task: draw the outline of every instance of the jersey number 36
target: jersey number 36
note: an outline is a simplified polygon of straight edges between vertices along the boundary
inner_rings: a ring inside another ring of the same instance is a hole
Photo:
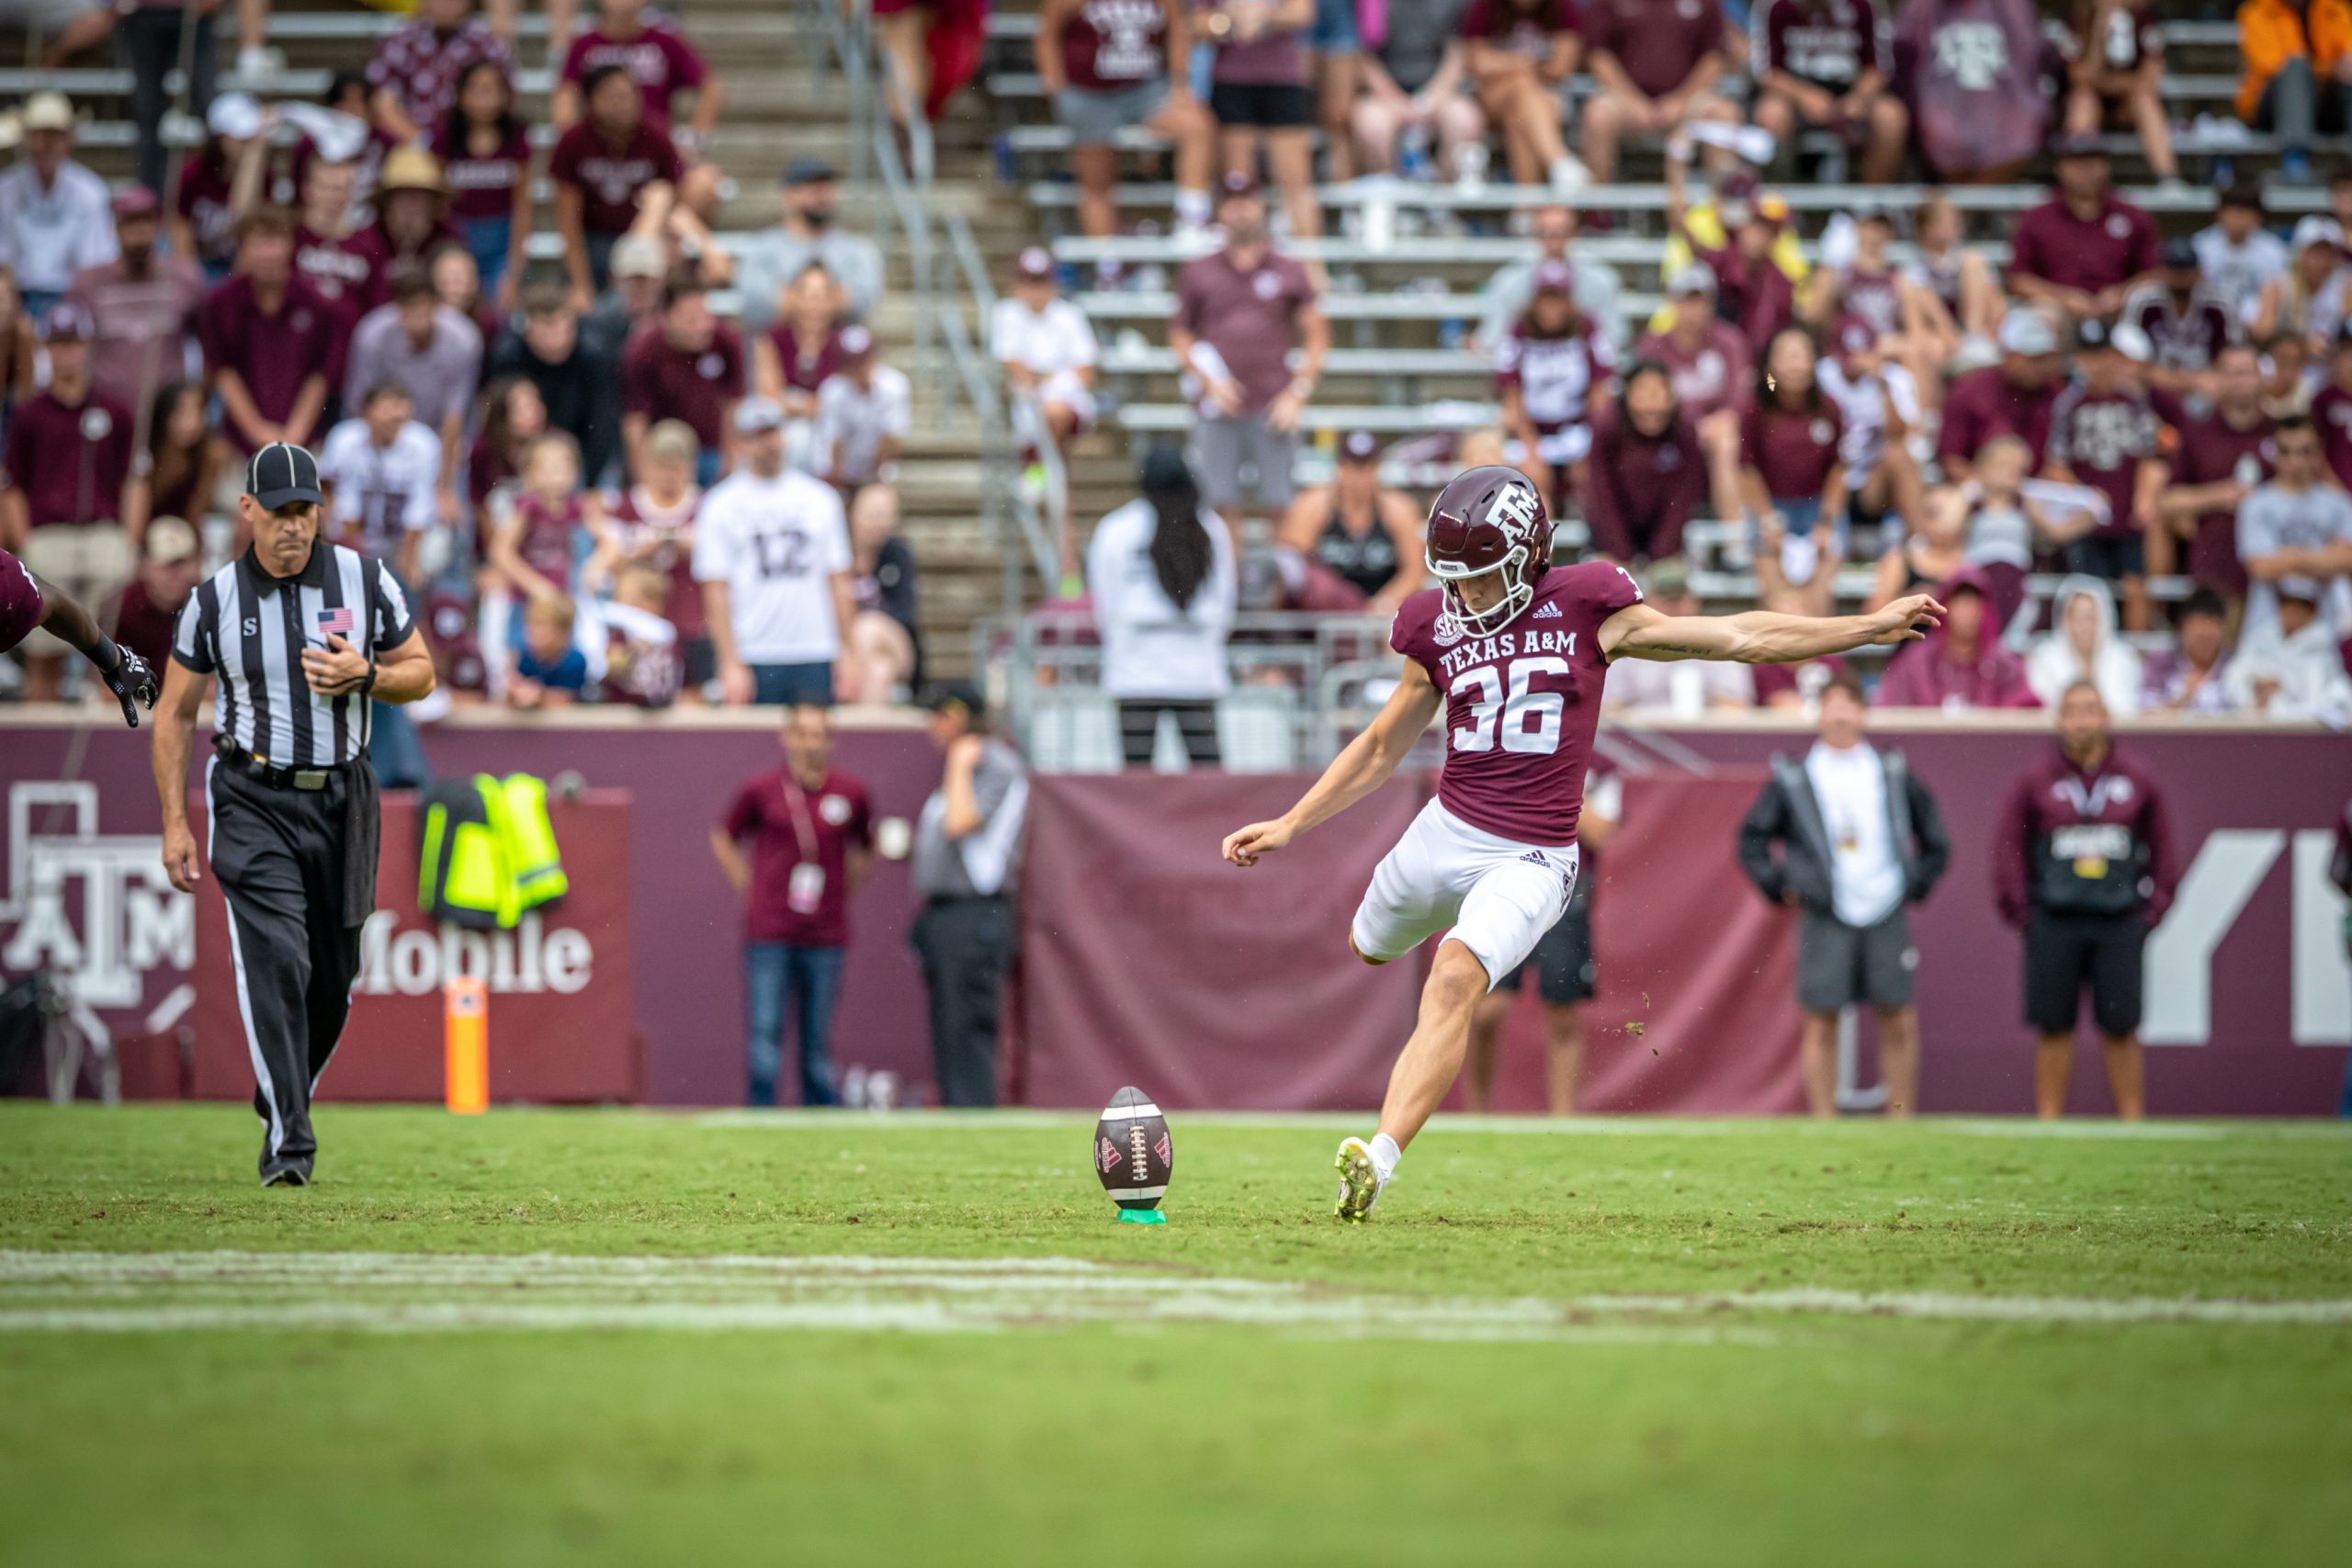
[[[1566,698],[1559,690],[1532,691],[1533,679],[1540,675],[1566,677],[1572,672],[1566,660],[1551,655],[1517,659],[1509,666],[1509,689],[1506,696],[1503,675],[1493,666],[1474,667],[1455,678],[1449,690],[1449,697],[1469,695],[1471,706],[1468,725],[1452,730],[1452,749],[1458,752],[1482,752],[1496,750],[1498,730],[1501,750],[1509,752],[1549,755],[1558,749]]]

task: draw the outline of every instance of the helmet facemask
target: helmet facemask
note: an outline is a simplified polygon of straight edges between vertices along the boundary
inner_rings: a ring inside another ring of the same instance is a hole
[[[1527,570],[1528,551],[1515,545],[1496,567],[1471,567],[1453,561],[1442,561],[1431,554],[1425,558],[1430,573],[1440,580],[1445,609],[1467,636],[1488,636],[1504,628],[1531,604],[1535,593],[1532,575]],[[1462,583],[1498,572],[1506,585],[1502,598],[1484,612],[1470,610],[1462,594]]]

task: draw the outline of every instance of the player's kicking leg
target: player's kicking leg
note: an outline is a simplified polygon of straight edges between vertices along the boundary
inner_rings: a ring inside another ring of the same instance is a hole
[[[1443,1100],[1464,1063],[1473,1012],[1489,989],[1487,967],[1461,941],[1450,937],[1442,943],[1423,991],[1416,1029],[1393,1068],[1377,1134],[1369,1141],[1353,1137],[1342,1141],[1335,1164],[1342,1181],[1335,1213],[1344,1221],[1365,1219],[1394,1171],[1405,1146]]]

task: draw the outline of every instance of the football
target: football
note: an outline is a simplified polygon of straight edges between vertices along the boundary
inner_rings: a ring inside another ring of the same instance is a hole
[[[1092,1161],[1104,1190],[1122,1210],[1156,1210],[1166,1190],[1172,1168],[1172,1145],[1167,1122],[1157,1105],[1140,1090],[1129,1086],[1117,1090],[1098,1122],[1092,1140]]]

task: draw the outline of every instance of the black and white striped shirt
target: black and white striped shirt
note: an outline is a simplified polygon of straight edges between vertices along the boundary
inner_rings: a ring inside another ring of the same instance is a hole
[[[217,733],[275,767],[320,768],[353,761],[368,744],[370,701],[363,695],[318,696],[308,688],[300,661],[303,647],[324,649],[330,634],[339,632],[361,654],[390,649],[406,641],[413,628],[405,593],[384,562],[323,540],[315,544],[302,573],[278,580],[261,570],[250,550],[201,583],[180,615],[172,656],[190,671],[218,677]]]

